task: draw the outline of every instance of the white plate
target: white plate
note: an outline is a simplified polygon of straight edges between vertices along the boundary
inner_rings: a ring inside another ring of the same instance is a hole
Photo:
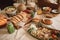
[[[52,20],[53,23],[51,25],[47,25],[43,24],[43,26],[53,29],[58,30],[60,30],[60,17],[58,16],[49,20]]]

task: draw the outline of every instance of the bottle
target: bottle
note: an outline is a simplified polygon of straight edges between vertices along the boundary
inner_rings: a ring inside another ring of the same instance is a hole
[[[10,21],[7,25],[7,29],[10,34],[14,32],[15,30],[14,26]]]

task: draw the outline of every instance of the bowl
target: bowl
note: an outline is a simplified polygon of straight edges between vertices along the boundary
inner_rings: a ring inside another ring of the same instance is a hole
[[[6,14],[8,14],[10,16],[16,15],[17,10],[16,9],[16,8],[12,6],[9,6],[4,9]]]

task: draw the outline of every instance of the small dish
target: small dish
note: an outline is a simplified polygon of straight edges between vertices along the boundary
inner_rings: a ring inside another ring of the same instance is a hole
[[[49,19],[42,19],[41,22],[46,25],[51,25],[52,23],[53,22]]]
[[[9,6],[4,9],[6,14],[11,16],[16,15],[17,10],[16,9],[16,8],[12,6]]]
[[[50,12],[57,14],[59,13],[58,10],[55,9]]]

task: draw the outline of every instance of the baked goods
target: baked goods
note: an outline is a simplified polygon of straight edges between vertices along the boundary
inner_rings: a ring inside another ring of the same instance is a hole
[[[28,5],[29,6],[27,10],[25,4],[21,4],[17,7],[17,12],[15,11],[16,9],[12,7],[9,7],[5,10],[6,11],[6,14],[10,14],[8,16],[10,15],[11,16],[11,20],[10,17],[8,17],[10,22],[12,22],[14,24],[15,28],[19,29],[20,27],[23,27],[29,23],[35,23],[37,25],[39,23],[38,27],[42,27],[42,25],[45,26],[45,25],[43,25],[43,24],[46,24],[47,26],[50,26],[52,24],[52,21],[48,19],[42,19],[42,18],[45,18],[45,14],[42,14],[42,13],[46,13],[49,14],[51,12],[51,8],[50,7],[44,7],[43,10],[42,9],[38,9],[37,10],[35,9],[35,3],[29,3],[29,5]],[[39,30],[37,30],[36,26],[35,29],[33,28],[32,29],[36,30],[35,33],[37,33],[37,37],[39,37],[40,38],[40,33],[38,33],[44,31],[43,33],[49,32],[45,30],[45,28],[39,28]],[[5,24],[8,23],[6,22],[8,20],[4,17],[0,19],[1,22],[0,22],[0,25],[4,25]],[[8,26],[8,29],[9,31],[12,32],[11,30],[13,30],[14,33],[14,31],[12,27],[10,31],[10,27],[12,26],[10,24],[7,24],[11,26]],[[46,15],[47,18],[52,18],[52,15]],[[45,37],[47,36],[45,34],[43,35]],[[31,33],[34,35],[34,32]],[[15,15],[15,12],[16,12],[16,15]],[[11,15],[14,15],[14,16],[11,16]],[[41,16],[40,14],[42,14]],[[18,12],[18,11],[20,11]],[[40,24],[40,23],[42,23]],[[40,29],[42,29],[40,30]],[[29,5],[30,5],[30,6]],[[41,19],[42,19],[42,20]],[[41,24],[42,24],[42,25]],[[33,26],[32,27],[33,27]],[[46,32],[45,32],[46,31]]]
[[[40,20],[40,15],[36,15],[38,14],[36,12],[35,14],[32,21],[35,22],[39,22]]]
[[[15,28],[19,29],[20,28],[17,24],[22,20],[23,20],[23,19],[22,15],[17,15],[15,16],[14,16],[10,19],[13,24],[14,24]]]
[[[42,19],[41,22],[47,25],[51,25],[52,23],[52,21],[48,19]]]
[[[41,21],[37,18],[33,18],[32,22],[33,21],[34,22],[38,22]]]
[[[0,15],[0,27],[2,27],[7,24],[7,20],[5,16],[1,14]]]
[[[28,17],[28,14],[24,12],[20,12],[22,13],[19,13],[15,16],[11,17],[10,21],[16,26],[19,26],[18,25],[18,23],[22,22],[20,21],[27,23],[30,17],[29,15]],[[19,27],[15,27],[17,28]]]
[[[26,8],[25,4],[20,4],[17,8],[19,12],[22,11],[26,10]]]
[[[45,17],[48,18],[52,18],[53,16],[53,14],[45,14]]]
[[[37,26],[33,24],[32,26],[32,23],[29,27],[31,28],[28,29],[28,33],[32,36],[38,39],[39,40],[58,40],[58,38],[60,35],[59,31],[53,30],[48,28],[42,27],[38,27],[37,29]],[[59,35],[59,36],[58,37],[58,35]]]

